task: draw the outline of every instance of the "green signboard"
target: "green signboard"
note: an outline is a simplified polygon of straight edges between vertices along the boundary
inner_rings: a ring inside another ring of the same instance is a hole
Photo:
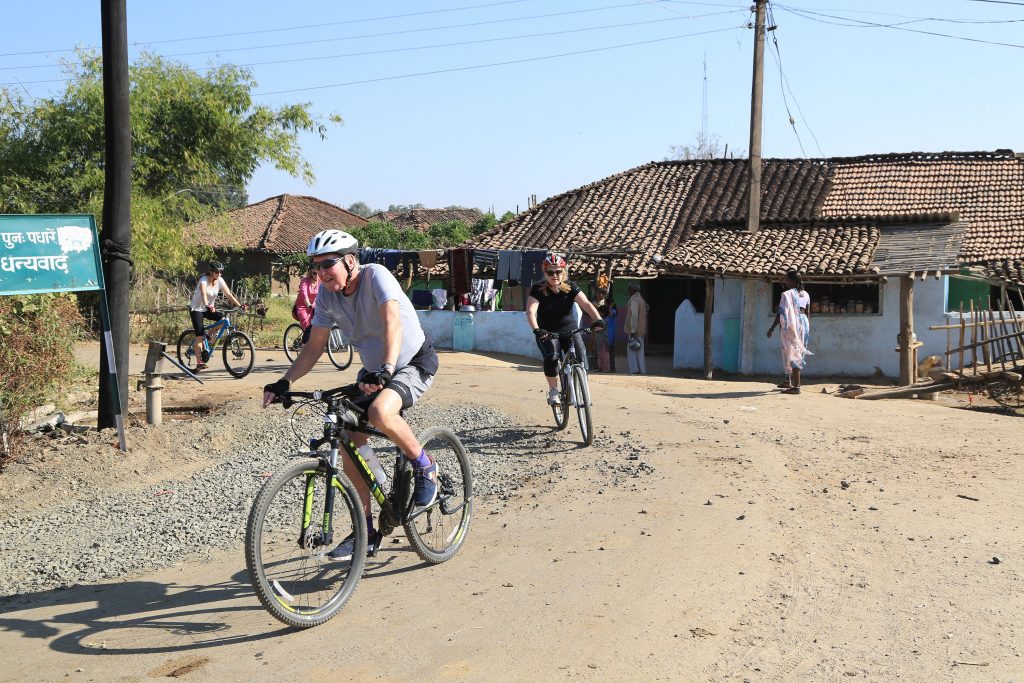
[[[0,294],[30,294],[69,291],[100,290],[104,288],[99,245],[93,216],[88,215],[1,215],[0,220]]]
[[[109,315],[104,287],[100,248],[94,218],[90,215],[0,215],[0,295],[16,295],[99,290],[104,350],[106,354],[111,391],[116,405],[122,406],[119,394]],[[123,412],[115,415],[120,449],[127,450],[123,424]]]

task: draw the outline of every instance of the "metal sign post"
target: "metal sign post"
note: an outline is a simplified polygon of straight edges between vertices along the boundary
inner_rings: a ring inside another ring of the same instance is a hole
[[[0,295],[19,295],[81,291],[97,291],[99,295],[104,351],[107,355],[108,377],[118,406],[122,406],[119,394],[100,250],[94,218],[90,215],[42,215],[0,215]],[[120,450],[127,450],[124,429],[123,407],[115,417]]]

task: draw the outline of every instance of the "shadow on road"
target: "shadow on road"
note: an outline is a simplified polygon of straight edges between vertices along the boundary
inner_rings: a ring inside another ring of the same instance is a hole
[[[51,640],[50,646],[53,650],[66,653],[100,655],[168,653],[215,647],[227,644],[257,641],[274,637],[293,630],[288,628],[263,628],[270,618],[260,618],[263,609],[253,593],[244,570],[225,582],[211,585],[182,585],[143,581],[55,589],[29,596],[8,598],[0,603],[0,629],[20,633],[28,638]],[[54,615],[46,618],[36,616],[40,609]],[[253,617],[237,618],[252,611]]]

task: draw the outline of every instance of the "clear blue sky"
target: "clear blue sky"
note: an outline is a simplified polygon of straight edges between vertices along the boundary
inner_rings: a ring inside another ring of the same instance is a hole
[[[283,192],[313,195],[343,206],[361,200],[376,208],[420,202],[430,207],[458,204],[502,211],[523,209],[531,192],[542,199],[667,155],[671,146],[693,142],[700,128],[706,59],[708,130],[733,150],[747,150],[753,31],[743,27],[750,18],[750,1],[594,0],[404,0],[396,2],[294,2],[182,0],[171,3],[128,0],[128,41],[197,67],[228,61],[253,65],[261,101],[276,104],[310,102],[315,113],[342,115],[345,124],[331,129],[327,141],[304,137],[302,146],[318,177],[312,187],[271,168],[259,169],[248,188],[252,202]],[[885,152],[1012,148],[1022,151],[1020,75],[1024,69],[1024,2],[981,0],[792,0],[774,6],[775,36],[791,91],[787,96],[804,152],[789,122],[776,61],[766,51],[763,155],[767,157],[838,156]],[[99,1],[59,0],[46,3],[12,3],[6,8],[0,82],[21,81],[33,96],[44,96],[61,83],[31,82],[61,78],[56,64],[66,48],[100,45]],[[912,32],[931,32],[1018,45],[1009,47]],[[401,78],[391,77],[445,70],[449,72]]]

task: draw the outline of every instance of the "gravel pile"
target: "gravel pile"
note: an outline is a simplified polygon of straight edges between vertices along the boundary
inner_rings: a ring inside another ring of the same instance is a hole
[[[230,434],[214,465],[181,480],[167,481],[137,493],[111,493],[98,490],[76,492],[78,496],[26,518],[9,517],[0,524],[0,596],[30,593],[63,586],[101,582],[128,574],[170,565],[216,550],[242,547],[250,504],[268,475],[287,462],[285,454],[295,451],[299,444],[284,411],[231,410],[207,420],[200,429],[182,429],[181,449],[211,449],[210,434]],[[472,462],[476,494],[486,499],[507,500],[522,486],[547,486],[571,472],[591,472],[600,485],[623,485],[654,470],[642,460],[647,449],[630,438],[627,432],[608,433],[599,430],[591,450],[575,450],[578,434],[575,422],[559,434],[547,427],[523,426],[503,413],[478,405],[439,406],[427,404],[415,407],[407,416],[415,431],[433,425],[452,426],[468,450]],[[316,416],[306,415],[304,428],[316,423]],[[378,448],[384,462],[390,448]]]

